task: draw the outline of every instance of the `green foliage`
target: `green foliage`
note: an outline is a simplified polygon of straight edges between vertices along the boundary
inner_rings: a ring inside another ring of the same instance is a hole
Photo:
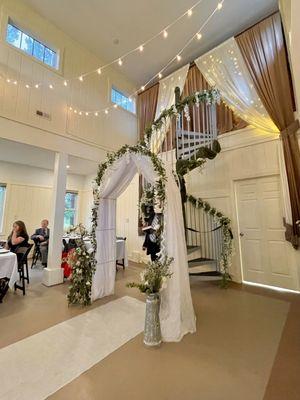
[[[87,235],[87,231],[81,223],[78,226],[71,230],[71,231],[80,235],[80,239],[76,239],[76,243],[77,247],[71,251],[68,258],[68,262],[72,269],[71,281],[71,285],[69,286],[68,301],[69,304],[80,304],[86,306],[91,304],[91,292],[92,278],[95,270],[91,255],[87,251],[83,238]]]
[[[146,267],[144,271],[140,274],[141,282],[131,282],[127,283],[127,287],[133,288],[137,288],[143,293],[150,294],[154,293],[158,293],[163,288],[166,283],[167,279],[171,277],[172,275],[169,270],[169,267],[173,260],[173,258],[169,258],[165,257],[163,260],[159,259],[155,261],[148,262]]]
[[[192,195],[188,195],[187,198],[196,208],[201,208],[210,215],[214,217],[215,222],[221,225],[222,233],[223,237],[221,257],[220,264],[222,271],[222,280],[220,283],[220,288],[228,288],[229,283],[232,279],[229,273],[229,269],[231,264],[233,245],[233,237],[231,227],[231,220],[227,217],[221,212],[217,210],[213,207],[207,202],[200,198],[196,198]]]

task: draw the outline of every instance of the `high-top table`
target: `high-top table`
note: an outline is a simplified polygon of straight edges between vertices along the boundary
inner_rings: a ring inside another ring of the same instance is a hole
[[[0,278],[9,278],[9,286],[12,290],[14,287],[15,282],[17,282],[19,278],[18,269],[17,257],[15,253],[9,252],[2,253],[0,250]]]

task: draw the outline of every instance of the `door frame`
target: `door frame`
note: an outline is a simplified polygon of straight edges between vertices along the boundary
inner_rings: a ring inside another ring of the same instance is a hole
[[[240,182],[252,179],[257,179],[275,176],[279,178],[280,191],[281,201],[282,199],[282,192],[281,181],[279,172],[269,172],[265,173],[262,173],[244,176],[245,177],[234,178],[232,181],[232,189],[234,201],[233,200],[234,208],[234,213],[235,217],[236,229],[238,239],[237,244],[238,244],[237,248],[239,268],[240,278],[241,283],[245,282],[244,281],[243,263],[241,243],[239,217],[238,208],[237,187]],[[253,282],[254,285],[260,285],[257,283]]]

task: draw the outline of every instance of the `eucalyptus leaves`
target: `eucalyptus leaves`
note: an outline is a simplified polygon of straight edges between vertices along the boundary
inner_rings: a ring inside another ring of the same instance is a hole
[[[193,204],[197,208],[202,208],[204,211],[212,216],[217,224],[221,225],[222,232],[223,236],[222,249],[221,255],[220,264],[222,275],[221,287],[226,288],[231,280],[232,279],[230,275],[229,270],[231,263],[233,247],[233,237],[231,227],[231,220],[222,213],[205,201],[200,198],[196,198],[192,195],[188,195],[187,200]]]

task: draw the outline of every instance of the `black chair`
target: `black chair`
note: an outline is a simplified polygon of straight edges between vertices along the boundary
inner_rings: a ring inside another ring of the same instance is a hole
[[[33,244],[29,244],[27,245],[21,245],[17,248],[16,252],[18,263],[18,269],[20,280],[20,285],[16,283],[15,284],[15,290],[17,289],[21,289],[23,293],[24,296],[25,294],[25,280],[29,283],[28,261],[28,255],[30,252],[33,246]],[[25,276],[25,272],[26,270],[26,274]]]
[[[124,258],[120,261],[121,260],[116,260],[116,271],[118,271],[118,265],[123,267],[123,270],[125,270],[125,260]],[[121,240],[126,241],[126,237],[116,237],[116,240]]]
[[[31,265],[31,269],[35,266],[38,260],[42,260],[42,257],[40,247],[40,241],[38,239],[34,239],[34,243],[35,247],[34,248],[32,261]]]

